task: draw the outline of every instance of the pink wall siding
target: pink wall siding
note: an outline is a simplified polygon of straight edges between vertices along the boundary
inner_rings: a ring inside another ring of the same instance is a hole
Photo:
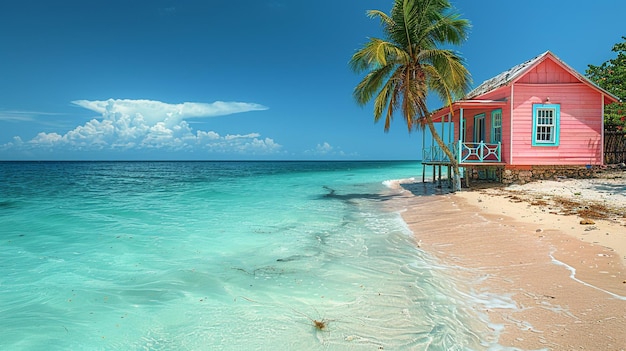
[[[573,165],[602,164],[601,149],[602,107],[601,97],[599,93],[583,83],[563,83],[558,84],[516,84],[514,89],[513,144],[512,165]],[[560,104],[560,141],[558,146],[551,147],[545,146],[532,146],[532,115],[533,104],[545,103],[547,97],[551,98],[549,104]],[[555,73],[555,77],[562,80],[562,75]]]

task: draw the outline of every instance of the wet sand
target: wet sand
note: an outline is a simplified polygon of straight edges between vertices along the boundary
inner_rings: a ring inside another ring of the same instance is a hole
[[[500,345],[527,350],[626,350],[626,230],[625,221],[626,197],[619,192],[604,194],[589,181],[575,181],[556,184],[532,183],[521,189],[515,187],[466,191],[451,194],[428,196],[413,196],[409,190],[401,200],[405,209],[403,218],[414,233],[419,246],[448,265],[458,267],[458,273],[474,293],[509,296],[516,303],[516,308],[493,308],[487,304],[475,306],[480,311],[488,313],[494,329],[500,330]],[[592,224],[581,224],[582,217],[565,208],[563,199],[568,196],[578,197],[586,208],[599,199],[603,202],[604,219],[595,219]],[[422,186],[418,184],[403,184],[405,189]],[[548,184],[557,190],[547,194]],[[617,179],[618,188],[626,182]],[[586,189],[583,198],[580,189]]]

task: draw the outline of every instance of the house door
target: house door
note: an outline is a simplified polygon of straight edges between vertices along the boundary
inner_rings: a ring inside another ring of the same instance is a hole
[[[477,143],[485,140],[485,113],[474,116],[474,137],[473,142]]]
[[[503,110],[499,109],[491,112],[491,143],[497,144],[501,142],[502,136],[502,111]]]

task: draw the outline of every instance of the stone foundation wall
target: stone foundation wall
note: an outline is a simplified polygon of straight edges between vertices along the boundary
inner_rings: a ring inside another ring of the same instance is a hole
[[[538,180],[555,180],[561,177],[581,179],[588,178],[592,178],[597,170],[599,166],[593,166],[589,168],[582,166],[529,166],[528,167],[510,168],[505,168],[502,173],[501,181],[505,184],[510,184],[514,183],[518,184],[522,184]]]

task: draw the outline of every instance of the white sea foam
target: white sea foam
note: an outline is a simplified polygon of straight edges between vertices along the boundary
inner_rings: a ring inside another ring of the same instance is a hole
[[[416,178],[412,177],[409,178],[395,179],[386,180],[381,183],[386,187],[390,189],[398,189],[400,188],[402,184],[411,184],[416,182]]]
[[[551,261],[555,264],[564,267],[570,271],[570,278],[575,281],[586,286],[597,290],[607,294],[617,299],[626,301],[626,297],[611,292],[583,281],[576,277],[576,270],[574,267],[570,266],[563,262],[558,260],[554,257],[552,252],[550,255]]]

